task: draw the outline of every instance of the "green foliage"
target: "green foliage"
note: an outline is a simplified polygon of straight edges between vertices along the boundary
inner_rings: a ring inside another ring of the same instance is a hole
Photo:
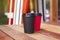
[[[5,18],[7,18],[4,14],[6,10],[7,12],[7,2],[8,4],[7,0],[0,0],[0,25],[5,24],[7,24],[7,19]]]
[[[0,13],[7,11],[7,8],[5,11],[5,9],[7,6],[7,0],[0,0]]]
[[[7,23],[7,21],[6,16],[2,16],[4,17],[0,18],[0,25],[6,25]]]

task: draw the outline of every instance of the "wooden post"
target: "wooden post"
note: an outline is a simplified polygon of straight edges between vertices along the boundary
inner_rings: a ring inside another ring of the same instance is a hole
[[[50,22],[58,22],[58,0],[50,0]]]
[[[8,13],[10,10],[10,0],[8,0]]]

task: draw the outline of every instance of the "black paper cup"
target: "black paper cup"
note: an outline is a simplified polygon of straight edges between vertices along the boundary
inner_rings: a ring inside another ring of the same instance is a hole
[[[35,14],[33,13],[27,13],[23,15],[24,23],[24,32],[29,34],[34,33],[34,26],[35,18]]]

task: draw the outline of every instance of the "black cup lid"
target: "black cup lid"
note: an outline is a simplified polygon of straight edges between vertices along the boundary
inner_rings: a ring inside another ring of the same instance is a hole
[[[42,16],[42,14],[40,13],[35,13],[36,16]]]
[[[26,13],[21,16],[24,16],[28,17],[31,16],[35,16],[35,13]]]

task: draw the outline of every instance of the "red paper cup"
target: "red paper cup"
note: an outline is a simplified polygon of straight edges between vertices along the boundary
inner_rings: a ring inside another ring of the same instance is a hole
[[[41,13],[37,14],[39,15],[36,15],[35,19],[34,30],[36,31],[40,31],[41,23]]]

